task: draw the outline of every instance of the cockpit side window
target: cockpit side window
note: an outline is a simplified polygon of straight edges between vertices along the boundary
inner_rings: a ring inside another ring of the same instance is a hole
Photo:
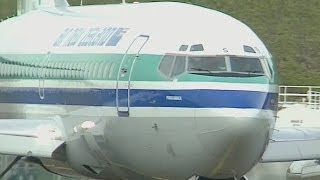
[[[167,77],[169,78],[173,78],[179,75],[184,73],[186,70],[186,56],[176,55],[178,56],[169,55],[165,55],[162,60],[159,66],[159,71]]]
[[[170,77],[171,73],[175,58],[175,56],[169,55],[165,55],[162,60],[159,66],[159,71],[165,75],[165,76]]]
[[[179,75],[185,72],[186,61],[186,57],[184,56],[177,56],[175,60],[174,66],[172,72],[171,76],[169,77],[174,77]]]

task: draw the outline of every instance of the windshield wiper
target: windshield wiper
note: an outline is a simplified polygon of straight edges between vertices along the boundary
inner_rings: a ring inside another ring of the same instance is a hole
[[[247,71],[243,72],[237,72],[239,73],[243,73],[251,75],[259,75],[263,76],[266,74],[259,72],[261,71]]]
[[[191,68],[198,71],[205,71],[209,73],[192,72],[191,74],[196,74],[210,76],[220,76],[237,77],[246,77],[261,76],[265,76],[265,74],[253,72],[246,72],[230,71],[212,71],[200,68]]]
[[[196,71],[205,71],[211,73],[213,72],[207,69],[201,68],[189,68]]]
[[[225,74],[223,75],[235,76],[239,76],[243,77],[250,76],[265,76],[265,74],[261,73],[257,73],[253,71],[251,72],[247,72],[231,71],[218,71],[216,72],[211,72],[211,74],[216,74],[220,75],[218,74],[222,75]]]

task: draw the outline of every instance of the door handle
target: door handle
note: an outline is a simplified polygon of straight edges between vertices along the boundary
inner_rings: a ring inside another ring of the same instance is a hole
[[[126,73],[128,72],[127,68],[121,68],[121,73],[125,74]]]

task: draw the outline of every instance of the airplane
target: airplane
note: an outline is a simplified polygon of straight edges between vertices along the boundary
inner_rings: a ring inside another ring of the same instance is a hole
[[[320,114],[319,88],[315,87],[295,86],[284,86],[279,88],[279,94],[279,98],[283,101],[279,101],[279,105],[281,104],[282,108],[278,112],[277,117],[277,121],[275,125],[275,128],[301,127],[306,128],[320,128],[319,120]],[[314,160],[296,161],[289,164],[284,163],[276,167],[268,168],[272,171],[276,171],[283,168],[283,172],[286,172],[287,180],[300,179],[320,179],[320,166],[319,159]],[[294,96],[295,96],[295,101],[292,100]],[[261,166],[264,167],[264,164]]]
[[[66,0],[41,0],[35,10],[6,20],[0,23],[0,140],[0,154],[15,155],[15,160],[0,174],[1,178],[21,159],[38,164],[50,172],[71,177],[85,177],[99,179],[184,179],[192,178],[229,179],[246,179],[244,174],[259,162],[290,161],[305,159],[318,159],[320,155],[316,150],[320,133],[317,129],[300,129],[294,128],[274,129],[277,113],[278,90],[276,66],[271,55],[264,44],[250,28],[241,22],[223,13],[194,5],[174,2],[128,3],[109,5],[70,6]],[[287,147],[292,148],[289,154]]]

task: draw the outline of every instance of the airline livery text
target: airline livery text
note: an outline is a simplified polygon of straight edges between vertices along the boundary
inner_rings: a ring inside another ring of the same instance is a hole
[[[95,27],[93,28],[66,28],[60,35],[54,43],[53,46],[58,47],[72,47],[79,46],[77,47],[99,46],[117,46],[117,45],[122,38],[124,34],[128,31],[128,28],[108,27]]]

